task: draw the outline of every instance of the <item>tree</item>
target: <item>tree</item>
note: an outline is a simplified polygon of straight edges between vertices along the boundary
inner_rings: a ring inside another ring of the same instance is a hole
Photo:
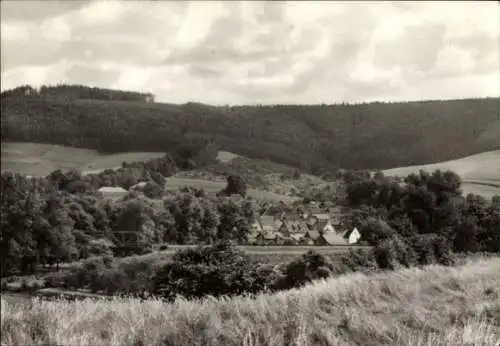
[[[378,219],[372,218],[368,218],[366,222],[359,229],[361,236],[360,240],[368,242],[371,245],[375,246],[379,244],[383,241],[392,237],[396,235],[396,231],[389,226],[385,221]]]
[[[165,187],[162,185],[155,183],[148,182],[145,186],[144,185],[143,191],[146,197],[153,199],[161,199],[165,194]]]
[[[227,177],[227,184],[226,188],[222,191],[224,195],[229,195],[238,194],[242,196],[246,196],[246,189],[247,189],[245,181],[239,176],[237,175],[231,175]]]
[[[313,280],[328,278],[332,274],[333,266],[328,258],[311,250],[289,263],[284,271],[286,284],[286,287],[297,287],[305,284]]]
[[[233,246],[230,242],[225,241],[216,243],[211,246],[202,246],[177,252],[173,257],[171,262],[158,269],[153,281],[153,290],[155,294],[171,300],[177,295],[181,295],[187,298],[199,298],[209,294],[216,297],[223,295],[239,295],[245,293],[256,293],[264,290],[266,286],[272,284],[273,276],[268,272],[263,276],[256,263],[252,262],[247,254]]]
[[[241,244],[245,243],[251,230],[251,226],[254,220],[254,208],[248,200],[240,200],[238,202],[231,198],[226,198],[222,197],[217,204],[217,210],[220,217],[220,220],[217,231],[217,238],[223,240],[234,240]]]
[[[214,205],[208,200],[202,198],[198,198],[187,192],[177,194],[174,198],[164,199],[164,207],[169,216],[164,216],[165,236],[165,241],[177,244],[186,244],[209,243],[213,242],[216,238],[219,221]]]

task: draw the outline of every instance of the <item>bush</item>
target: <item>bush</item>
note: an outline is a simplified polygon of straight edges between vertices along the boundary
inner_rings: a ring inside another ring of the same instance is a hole
[[[164,185],[159,184],[155,183],[148,183],[144,186],[143,190],[143,194],[144,193],[146,197],[153,199],[161,199],[165,194],[165,189]]]
[[[348,254],[343,254],[340,259],[340,266],[335,268],[335,274],[338,275],[344,274],[350,272],[372,272],[378,269],[378,265],[374,255],[374,251],[370,250],[368,251],[360,249],[354,250],[350,248]]]
[[[411,243],[396,235],[388,239],[385,240],[374,249],[374,254],[378,267],[382,269],[395,269],[401,266],[410,267],[417,264],[417,255],[414,250]]]
[[[47,287],[59,287],[75,289],[89,289],[94,293],[103,292],[109,295],[123,294],[142,297],[146,296],[151,292],[153,279],[155,272],[155,268],[150,262],[142,262],[136,261],[119,263],[109,256],[91,258],[83,262],[81,266],[74,268],[67,274],[59,273],[49,276],[46,280]]]
[[[237,295],[245,293],[257,293],[273,285],[272,279],[276,276],[270,275],[272,271],[268,268],[260,267],[245,254],[228,242],[220,242],[210,246],[193,248],[177,252],[174,256],[172,262],[165,265],[158,270],[153,280],[153,292],[157,295],[170,300],[174,299],[176,295],[181,295],[187,298],[198,298],[208,295],[216,296],[227,295]]]
[[[435,234],[422,234],[412,237],[411,241],[417,257],[417,261],[419,265],[437,264],[446,265],[452,265],[454,262],[452,251],[452,247],[448,239]]]
[[[314,280],[327,278],[332,275],[334,268],[332,264],[327,257],[326,257],[311,250],[289,263],[286,268],[284,273],[286,282],[286,288],[298,287]]]

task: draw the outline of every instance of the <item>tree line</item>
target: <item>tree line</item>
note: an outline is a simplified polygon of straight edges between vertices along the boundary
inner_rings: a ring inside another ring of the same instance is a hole
[[[418,173],[411,174],[403,179],[396,179],[379,172],[371,176],[362,175],[356,177],[347,183],[345,203],[352,211],[346,221],[359,228],[363,240],[373,245],[387,244],[396,242],[398,246],[407,247],[408,254],[414,257],[411,252],[417,247],[436,248],[435,253],[449,248],[455,252],[500,252],[500,196],[494,196],[491,201],[474,194],[462,195],[460,177],[452,171],[444,171],[438,170],[431,173],[422,170]]]

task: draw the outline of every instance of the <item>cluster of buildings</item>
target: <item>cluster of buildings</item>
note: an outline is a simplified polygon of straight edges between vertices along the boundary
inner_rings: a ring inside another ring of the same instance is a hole
[[[355,228],[351,229],[347,229],[342,225],[341,218],[341,210],[336,208],[325,212],[311,211],[300,215],[284,213],[278,216],[268,215],[260,215],[252,226],[252,230],[248,238],[248,245],[306,245],[329,246],[352,245],[357,244],[360,238],[360,232]]]

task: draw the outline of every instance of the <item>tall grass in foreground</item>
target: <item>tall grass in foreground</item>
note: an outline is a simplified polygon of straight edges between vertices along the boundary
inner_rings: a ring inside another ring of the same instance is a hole
[[[205,299],[201,301],[189,301],[179,300],[172,304],[166,304],[156,300],[143,301],[117,298],[112,301],[51,302],[37,300],[30,306],[11,304],[2,297],[1,342],[8,345],[204,345],[445,345],[497,345],[500,341],[500,258],[477,260],[460,267],[429,266],[423,269],[412,268],[394,272],[369,275],[351,274],[315,283],[305,287],[275,294],[263,294],[255,298],[241,297],[230,299]]]

